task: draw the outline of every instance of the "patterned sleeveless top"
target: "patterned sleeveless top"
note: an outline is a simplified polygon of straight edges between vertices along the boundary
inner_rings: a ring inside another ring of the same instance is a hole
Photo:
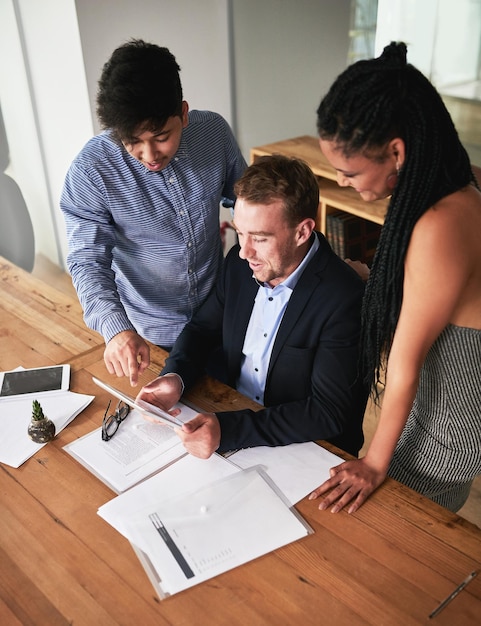
[[[481,473],[481,330],[448,325],[440,335],[429,351],[422,369],[417,394],[407,422],[396,448],[388,473],[392,477],[452,511],[460,510],[467,498],[473,479]]]

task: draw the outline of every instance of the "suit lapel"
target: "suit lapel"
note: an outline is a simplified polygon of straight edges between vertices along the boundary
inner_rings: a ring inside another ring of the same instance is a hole
[[[313,293],[319,284],[321,277],[320,260],[323,253],[321,241],[321,247],[316,253],[303,272],[290,298],[284,315],[278,330],[270,358],[268,376],[273,366],[289,335],[301,316]]]
[[[250,277],[249,281],[239,280],[239,287],[240,291],[239,296],[236,300],[236,306],[235,310],[230,312],[233,316],[233,325],[235,332],[232,338],[232,349],[231,354],[235,362],[234,365],[235,371],[240,370],[240,366],[244,340],[255,300],[259,287],[254,279]]]

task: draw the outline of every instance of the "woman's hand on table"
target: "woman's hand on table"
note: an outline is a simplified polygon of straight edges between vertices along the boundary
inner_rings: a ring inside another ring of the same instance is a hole
[[[331,507],[331,512],[335,513],[346,507],[348,513],[354,513],[366,500],[373,491],[383,483],[386,473],[370,465],[364,456],[364,458],[345,462],[330,469],[330,478],[322,484],[309,495],[310,501],[324,495],[319,505],[319,510],[325,510]]]

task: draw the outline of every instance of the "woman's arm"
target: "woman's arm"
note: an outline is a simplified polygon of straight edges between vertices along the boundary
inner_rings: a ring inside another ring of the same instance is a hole
[[[399,437],[404,427],[416,393],[420,371],[428,350],[451,318],[461,297],[469,275],[469,261],[463,251],[463,241],[457,223],[459,216],[445,199],[440,207],[429,210],[418,222],[414,230],[406,257],[402,307],[391,350],[386,375],[386,384],[379,424],[365,457],[361,459],[344,463],[331,469],[331,477],[310,495],[311,500],[331,490],[319,505],[321,509],[330,508],[334,513],[348,505],[348,512],[353,513],[384,480]]]

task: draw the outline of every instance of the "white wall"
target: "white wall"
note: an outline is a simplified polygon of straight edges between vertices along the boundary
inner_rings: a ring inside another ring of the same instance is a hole
[[[234,88],[236,112],[236,132],[240,147],[247,157],[251,147],[305,134],[316,135],[316,111],[323,96],[336,76],[347,66],[351,0],[232,0],[233,43],[234,57]]]
[[[94,113],[97,81],[103,65],[115,47],[133,37],[140,37],[167,47],[174,53],[180,65],[184,94],[191,108],[212,109],[222,114],[232,125],[246,159],[252,146],[302,134],[315,134],[315,111],[322,95],[334,78],[346,65],[351,0],[265,0],[175,0],[141,0],[142,10],[131,0],[76,0],[78,19],[91,105]]]
[[[0,40],[0,103],[5,125],[10,157],[8,172],[21,188],[34,226],[36,251],[42,253],[56,263],[61,262],[65,238],[62,220],[58,206],[59,193],[68,164],[86,137],[93,132],[85,92],[85,81],[73,0],[0,0],[0,22],[2,29]]]
[[[216,110],[231,123],[231,107],[229,75],[227,0],[75,0],[89,95],[96,128],[98,127],[95,117],[95,98],[98,80],[103,66],[115,48],[132,38],[140,38],[170,48],[181,68],[181,77],[184,95],[191,108]]]

